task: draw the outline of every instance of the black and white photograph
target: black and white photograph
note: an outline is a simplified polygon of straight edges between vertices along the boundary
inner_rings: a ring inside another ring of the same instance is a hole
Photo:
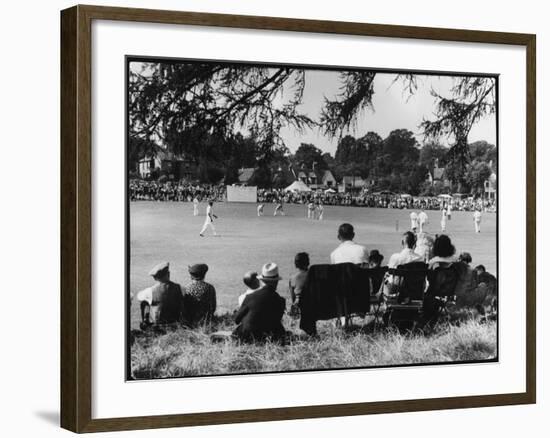
[[[498,75],[486,72],[409,71],[347,66],[288,65],[126,56],[126,329],[126,379],[138,380],[248,374],[456,364],[498,361]]]

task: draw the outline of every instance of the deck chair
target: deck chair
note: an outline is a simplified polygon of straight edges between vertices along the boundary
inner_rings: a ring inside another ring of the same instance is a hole
[[[368,314],[373,316],[375,325],[382,322],[382,306],[385,301],[383,293],[385,277],[388,271],[388,267],[379,267],[377,268],[363,268],[364,271],[368,280],[366,283],[366,293],[368,294],[370,303],[370,311]]]
[[[423,305],[423,315],[425,322],[433,324],[442,318],[448,315],[448,307],[456,302],[455,290],[458,283],[460,273],[456,264],[450,263],[439,263],[428,271],[427,277],[428,281],[428,288],[425,295]]]
[[[426,284],[426,277],[428,272],[427,265],[423,262],[411,262],[388,270],[389,277],[388,292],[386,296],[386,310],[383,316],[383,321],[387,326],[393,325],[401,329],[412,329],[421,318]]]

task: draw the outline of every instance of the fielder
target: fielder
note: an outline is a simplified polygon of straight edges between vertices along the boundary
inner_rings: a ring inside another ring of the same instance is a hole
[[[318,220],[323,220],[324,209],[323,205],[321,201],[320,200],[317,207],[318,213]]]
[[[283,208],[283,201],[280,199],[279,199],[275,208],[273,216],[276,216],[279,212],[282,216],[286,216],[285,215]]]
[[[264,205],[265,204],[261,203],[257,206],[257,216],[259,217],[264,215]]]
[[[441,231],[444,232],[446,231],[446,224],[448,215],[447,211],[448,210],[444,207],[442,211],[441,222]]]
[[[480,233],[480,226],[481,222],[482,214],[479,208],[476,208],[476,209],[473,215],[474,224],[476,233]]]
[[[204,224],[199,234],[202,237],[204,237],[204,233],[209,226],[212,230],[215,237],[218,235],[213,224],[213,222],[214,218],[218,218],[213,212],[213,201],[209,201],[208,204],[206,211],[206,216]]]
[[[416,212],[414,211],[413,210],[410,214],[411,226],[411,230],[416,233],[416,232],[418,228],[418,216]]]
[[[425,227],[429,222],[428,217],[424,210],[422,209],[418,216],[419,232],[422,233],[424,229],[424,225]]]
[[[195,196],[193,200],[193,214],[194,216],[198,216],[199,214],[199,201],[197,196]]]
[[[311,200],[307,205],[307,218],[310,219],[314,219],[315,217],[315,206],[313,202]]]

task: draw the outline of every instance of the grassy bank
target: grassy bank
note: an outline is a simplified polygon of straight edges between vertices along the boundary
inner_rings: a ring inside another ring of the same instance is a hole
[[[496,357],[497,340],[497,327],[495,322],[481,322],[470,318],[459,325],[446,325],[439,327],[430,334],[416,333],[402,334],[394,330],[380,329],[376,331],[356,330],[344,332],[327,322],[318,324],[320,337],[314,339],[297,336],[286,345],[269,343],[253,345],[240,344],[235,341],[211,342],[209,333],[216,330],[229,330],[234,327],[227,315],[216,320],[212,326],[195,330],[177,329],[158,335],[144,335],[136,337],[131,354],[131,367],[134,378],[140,379],[229,374],[362,367],[463,361],[488,360]],[[283,323],[297,334],[296,321],[287,318]]]

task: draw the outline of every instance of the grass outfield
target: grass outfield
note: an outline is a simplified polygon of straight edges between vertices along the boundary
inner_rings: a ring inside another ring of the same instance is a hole
[[[161,261],[170,261],[172,280],[184,285],[189,281],[187,265],[202,262],[207,263],[210,268],[206,280],[214,285],[217,291],[218,313],[230,312],[236,307],[238,295],[245,291],[241,278],[246,270],[260,270],[263,263],[274,261],[279,265],[281,275],[284,279],[279,285],[279,293],[288,299],[286,280],[294,270],[293,259],[296,252],[305,251],[309,253],[312,264],[328,263],[330,253],[338,244],[336,236],[338,226],[345,221],[353,224],[356,232],[356,241],[366,246],[368,250],[376,248],[385,256],[384,263],[388,261],[391,254],[400,250],[401,233],[408,229],[410,210],[325,206],[324,221],[307,220],[305,205],[285,205],[286,216],[273,217],[273,205],[266,205],[264,217],[256,217],[256,204],[232,203],[216,203],[213,210],[220,218],[214,222],[220,237],[213,237],[209,229],[203,239],[198,234],[203,224],[206,205],[202,202],[200,208],[201,216],[194,217],[192,203],[139,201],[130,203],[130,291],[134,293],[152,284],[152,279],[147,275],[152,266]],[[473,265],[484,264],[489,272],[496,274],[496,214],[483,214],[481,234],[474,234],[472,212],[453,212],[452,220],[447,222],[447,234],[451,236],[458,252],[468,251],[472,254]],[[436,234],[439,230],[440,212],[427,211],[430,221],[426,231]],[[139,309],[135,300],[131,312],[131,328],[137,328],[139,324]]]

